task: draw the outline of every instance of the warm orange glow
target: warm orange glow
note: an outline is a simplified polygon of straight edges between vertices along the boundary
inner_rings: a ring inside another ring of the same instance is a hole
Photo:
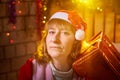
[[[10,43],[14,43],[14,40],[12,39],[10,39]]]
[[[44,4],[43,8],[44,6],[43,10],[46,11],[47,9],[47,8]]]
[[[42,4],[40,3],[39,2],[39,7],[42,8]]]
[[[85,47],[87,47],[91,45],[85,41],[84,40],[82,45]]]
[[[46,19],[46,16],[42,17],[45,19]]]
[[[19,4],[22,2],[18,1],[18,5]]]
[[[81,51],[82,52],[88,48],[90,46],[91,46],[88,42],[84,41],[83,40]]]
[[[6,36],[10,36],[10,33],[6,33]]]
[[[97,9],[98,5],[100,8],[103,4],[102,1],[98,0],[72,0],[72,3],[76,5],[74,6],[78,6],[76,7],[81,8],[80,6],[82,5],[82,7],[85,7],[91,9]],[[102,11],[101,7],[99,10],[100,11]]]
[[[109,48],[110,47],[113,45],[109,44]]]
[[[12,29],[15,30],[16,28],[15,24],[13,27],[12,25]]]
[[[20,14],[22,14],[22,11],[20,10],[17,12]]]
[[[12,4],[15,4],[17,2],[13,1]]]
[[[97,7],[97,10],[102,11],[103,11],[103,9],[99,7]]]
[[[46,21],[44,20],[41,22],[46,23]]]

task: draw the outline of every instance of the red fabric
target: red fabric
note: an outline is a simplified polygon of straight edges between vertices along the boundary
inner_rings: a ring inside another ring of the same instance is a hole
[[[33,70],[32,66],[32,62],[33,58],[32,60],[31,58],[27,60],[25,64],[21,67],[19,71],[18,80],[32,80],[32,75],[33,71],[32,68]]]
[[[19,71],[18,80],[32,80],[33,70],[33,64],[32,63],[33,59],[31,58],[27,60],[25,64],[21,67]],[[92,79],[85,78],[85,80],[90,80]],[[75,78],[75,80],[76,80],[76,79]],[[79,79],[78,78],[78,80],[79,80]]]

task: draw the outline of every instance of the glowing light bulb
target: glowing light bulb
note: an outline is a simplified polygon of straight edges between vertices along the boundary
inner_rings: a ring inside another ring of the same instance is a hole
[[[8,32],[7,31],[6,36],[10,36],[10,33]]]
[[[42,6],[42,4],[40,2],[39,5],[40,9]]]
[[[97,10],[101,9],[99,8],[101,7],[97,7]]]
[[[45,19],[46,19],[46,16],[42,17]]]
[[[113,45],[109,44],[109,48],[110,47]]]
[[[45,23],[47,21],[44,20],[41,22]]]
[[[22,11],[20,10],[17,12],[20,14],[22,14]]]
[[[100,9],[101,13],[103,10],[104,9]]]
[[[13,1],[12,4],[15,4],[17,2]]]
[[[15,24],[14,26],[13,24],[12,29],[15,30],[16,28]]]
[[[20,4],[21,3],[20,0],[16,3]]]
[[[14,43],[14,40],[12,39],[10,39],[10,43]]]
[[[97,7],[97,11],[98,10],[102,12],[103,10],[99,7]]]
[[[45,5],[43,9],[45,12],[47,9],[47,7]]]

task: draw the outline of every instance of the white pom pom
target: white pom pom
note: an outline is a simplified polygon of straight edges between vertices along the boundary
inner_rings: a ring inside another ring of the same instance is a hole
[[[77,40],[83,40],[84,38],[84,34],[86,33],[82,30],[78,29],[75,34],[76,41]]]

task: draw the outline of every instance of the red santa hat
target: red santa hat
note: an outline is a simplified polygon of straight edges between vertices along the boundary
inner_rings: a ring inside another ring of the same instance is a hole
[[[65,10],[61,10],[53,14],[50,18],[50,20],[53,19],[61,19],[66,21],[73,25],[73,27],[74,27],[76,31],[75,36],[76,40],[83,40],[85,33],[86,28],[86,24],[79,15],[76,11],[69,11]]]

